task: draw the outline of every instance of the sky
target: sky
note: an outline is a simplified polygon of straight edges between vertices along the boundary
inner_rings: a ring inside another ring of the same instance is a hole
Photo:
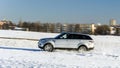
[[[48,23],[46,22],[53,23],[85,23],[97,23],[108,24],[110,19],[115,19],[119,25],[120,23],[120,0],[0,0],[0,20],[10,20],[16,23],[20,21],[20,20],[25,21],[29,21],[33,22],[35,21],[39,21],[43,23]]]

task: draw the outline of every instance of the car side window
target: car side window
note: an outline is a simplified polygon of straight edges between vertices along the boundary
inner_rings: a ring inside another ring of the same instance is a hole
[[[74,34],[74,39],[79,39],[80,36],[77,34],[75,36]]]
[[[81,39],[86,40],[84,39],[88,40],[92,40],[92,38],[86,35],[73,34],[70,34],[64,33],[56,37],[56,39]]]
[[[91,40],[93,39],[88,36],[84,35],[80,35],[81,36],[78,38],[82,39]]]
[[[75,34],[71,34],[67,36],[69,37],[66,39],[79,39],[79,35]]]
[[[67,39],[67,34],[65,34],[61,36],[60,39]]]
[[[69,34],[67,38],[68,39],[72,39],[72,34]]]
[[[92,40],[92,38],[88,36],[84,36],[84,39],[88,40]]]

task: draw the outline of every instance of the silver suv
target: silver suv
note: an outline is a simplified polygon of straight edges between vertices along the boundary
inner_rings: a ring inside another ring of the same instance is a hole
[[[54,49],[59,49],[57,48],[62,49],[75,49],[81,52],[81,51],[85,51],[90,50],[94,48],[94,43],[93,39],[89,36],[84,34],[74,33],[61,33],[61,34],[57,36],[54,38],[46,38],[40,39],[38,43],[38,47],[46,51],[52,52]]]

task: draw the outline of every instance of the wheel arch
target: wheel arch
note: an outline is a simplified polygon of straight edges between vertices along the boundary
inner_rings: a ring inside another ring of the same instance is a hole
[[[43,47],[44,52],[45,51],[52,52],[54,49],[53,45],[50,43],[46,43]],[[47,45],[47,50],[46,48]],[[48,47],[49,46],[51,47]]]
[[[54,47],[52,43],[45,43],[43,47],[43,49],[46,45],[50,44],[54,49]]]
[[[86,45],[82,44],[78,46],[77,50],[81,47],[83,46],[86,47],[87,51],[88,49],[88,47]]]

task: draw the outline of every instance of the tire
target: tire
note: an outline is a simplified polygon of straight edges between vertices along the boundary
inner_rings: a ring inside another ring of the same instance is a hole
[[[51,44],[46,44],[43,49],[44,49],[44,51],[52,52],[54,48],[53,47]]]
[[[80,46],[78,49],[79,54],[80,53],[84,53],[88,50],[86,46]]]

